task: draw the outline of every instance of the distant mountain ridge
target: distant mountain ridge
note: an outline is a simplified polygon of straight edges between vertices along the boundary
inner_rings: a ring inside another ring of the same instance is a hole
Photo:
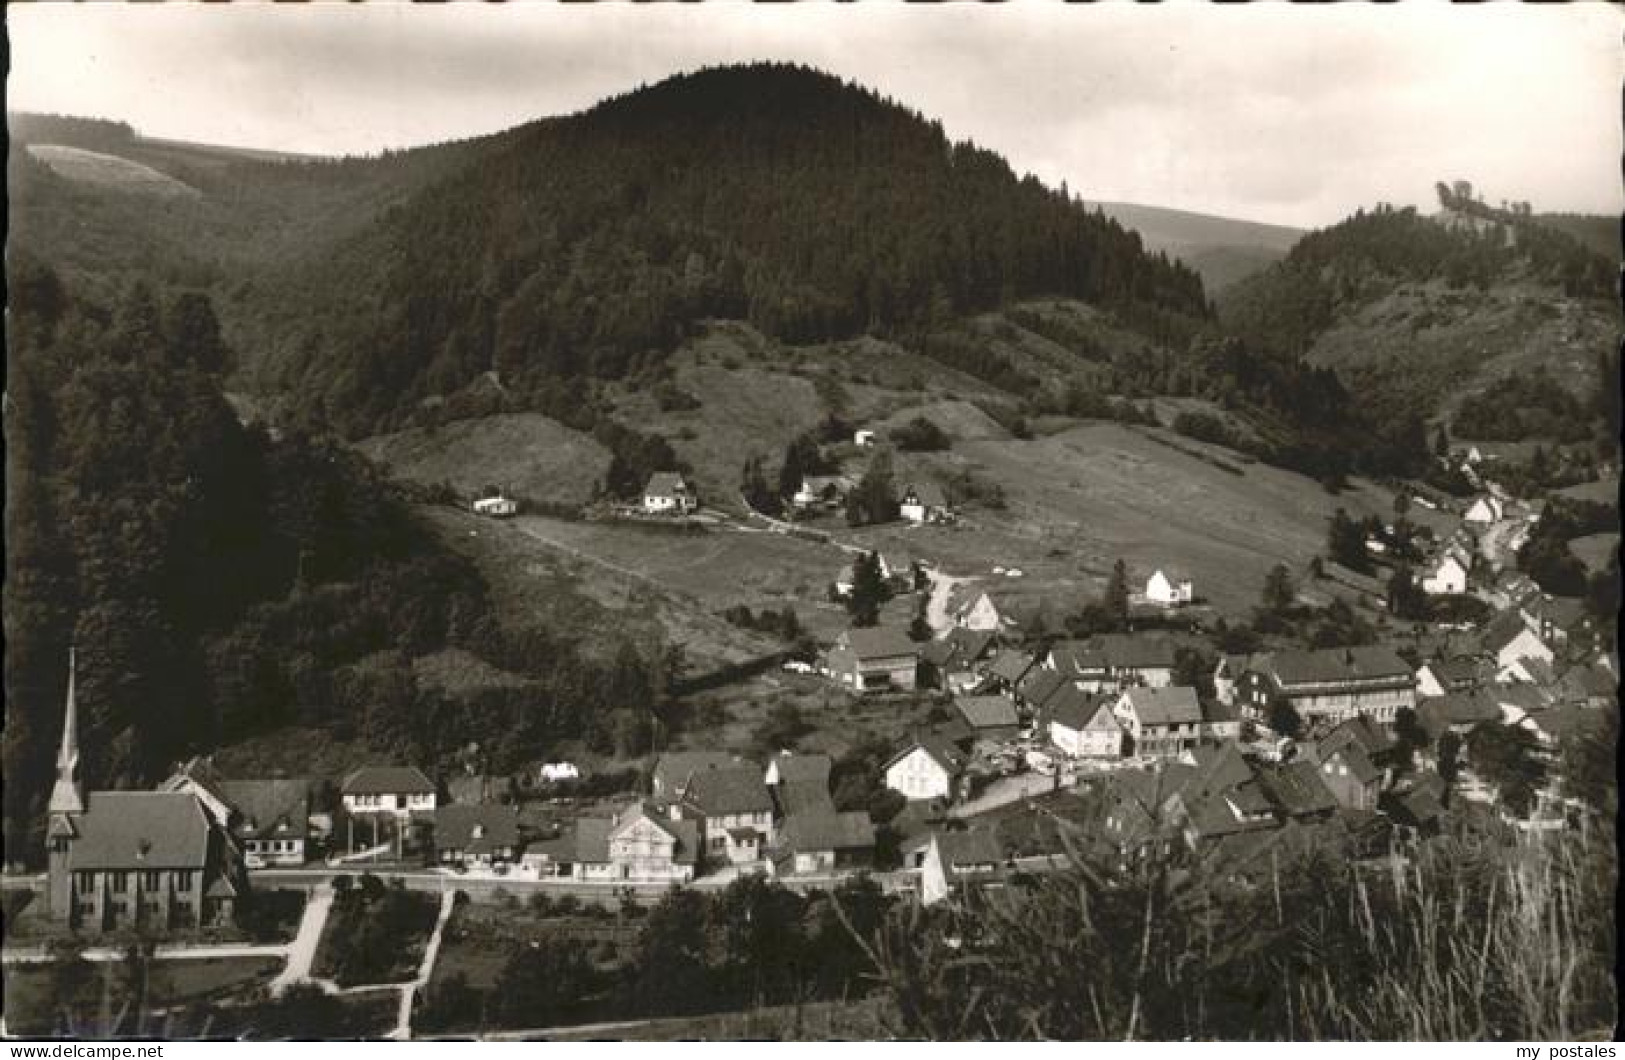
[[[1141,204],[1101,201],[1086,204],[1139,233],[1149,250],[1164,252],[1199,271],[1209,291],[1216,292],[1282,258],[1305,232],[1293,227]]]

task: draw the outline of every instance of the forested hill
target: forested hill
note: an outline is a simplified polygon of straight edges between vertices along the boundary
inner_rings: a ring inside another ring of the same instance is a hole
[[[1154,338],[1182,343],[1210,313],[1200,280],[1189,268],[1144,250],[1139,237],[1065,193],[1016,175],[998,155],[948,139],[937,123],[825,74],[785,64],[706,69],[611,99],[579,115],[535,123],[501,135],[499,147],[411,197],[321,260],[289,269],[261,292],[263,305],[286,309],[281,320],[267,316],[265,388],[293,396],[288,410],[322,408],[332,425],[351,433],[399,426],[421,400],[450,392],[492,369],[510,394],[546,393],[564,379],[624,377],[660,360],[704,317],[743,318],[787,342],[872,334],[910,335],[960,315],[1039,295],[1071,296],[1095,304]]]
[[[1539,366],[1585,403],[1604,376],[1619,332],[1616,262],[1521,204],[1497,210],[1475,199],[1465,184],[1455,191],[1440,185],[1442,211],[1434,215],[1382,206],[1303,237],[1281,262],[1227,290],[1220,299],[1221,324],[1256,350],[1335,369],[1373,412],[1388,418],[1414,414],[1450,422],[1460,406]]]

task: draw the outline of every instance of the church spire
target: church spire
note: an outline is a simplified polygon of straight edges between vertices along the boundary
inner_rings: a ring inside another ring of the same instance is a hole
[[[55,783],[49,800],[48,811],[52,814],[82,814],[85,810],[79,775],[79,762],[80,756],[77,735],[74,650],[70,647],[68,684],[62,740],[57,758]]]

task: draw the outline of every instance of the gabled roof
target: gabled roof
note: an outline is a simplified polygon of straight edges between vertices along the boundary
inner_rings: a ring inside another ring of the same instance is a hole
[[[514,848],[518,843],[519,836],[517,811],[514,807],[489,804],[453,804],[437,808],[434,818],[434,840],[436,848],[468,851],[472,853],[485,853],[501,848]]]
[[[1175,662],[1175,648],[1171,642],[1159,636],[1149,635],[1109,633],[1096,635],[1084,644],[1084,653],[1077,656],[1080,665],[1093,664],[1116,670],[1171,669]]]
[[[779,784],[808,783],[828,787],[833,761],[829,755],[818,753],[795,754],[782,753],[773,757],[769,764],[770,770],[776,770]]]
[[[1366,715],[1355,715],[1332,728],[1323,738],[1317,741],[1317,745],[1328,753],[1348,745],[1358,746],[1366,756],[1379,756],[1392,750],[1397,742],[1394,737],[1377,726]]]
[[[1313,757],[1324,763],[1335,758],[1341,760],[1355,778],[1362,784],[1370,784],[1381,778],[1382,774],[1358,742],[1346,741],[1339,745],[1331,747],[1317,748]]]
[[[877,626],[873,627],[856,627],[840,633],[840,642],[861,661],[871,659],[917,656],[918,648],[903,631],[894,627]]]
[[[1191,751],[1196,771],[1189,781],[1190,786],[1211,792],[1223,792],[1254,781],[1254,771],[1233,744],[1226,744],[1218,747],[1200,746]]]
[[[1044,703],[1044,713],[1048,721],[1074,731],[1081,731],[1101,709],[1109,710],[1112,697],[1105,695],[1093,695],[1084,692],[1071,684],[1065,684]]]
[[[946,669],[956,656],[955,645],[945,638],[926,642],[919,650],[919,660],[938,669]]]
[[[1006,649],[999,652],[989,667],[990,674],[1012,685],[1016,685],[1035,664],[1029,654],[1015,649]]]
[[[944,736],[936,733],[925,733],[917,735],[888,760],[882,768],[886,769],[921,748],[950,776],[957,776],[969,762],[968,756]]]
[[[911,493],[922,506],[929,507],[947,507],[947,497],[943,489],[935,483],[927,480],[909,483],[899,494],[906,504]]]
[[[1004,696],[969,696],[955,700],[955,707],[972,730],[1014,727],[1020,723],[1014,703]]]
[[[1481,636],[1484,650],[1493,655],[1498,655],[1521,637],[1529,637],[1544,645],[1544,641],[1526,625],[1518,614],[1511,610],[1498,616],[1484,627]]]
[[[186,793],[118,791],[90,792],[87,810],[76,822],[80,838],[69,847],[72,870],[202,869],[207,865],[212,822],[199,797]]]
[[[668,794],[677,790],[689,781],[691,775],[715,769],[728,768],[741,764],[737,757],[726,752],[708,751],[681,751],[663,753],[656,762],[652,776],[657,791]]]
[[[1271,799],[1287,816],[1294,817],[1334,811],[1339,804],[1322,779],[1314,763],[1306,760],[1299,761],[1259,768],[1256,772],[1257,779]]]
[[[1039,667],[1033,667],[1016,687],[1023,698],[1036,707],[1041,707],[1052,697],[1063,688],[1072,687],[1067,678],[1060,673]]]
[[[1429,697],[1421,700],[1416,710],[1418,721],[1422,728],[1435,739],[1448,729],[1458,726],[1472,726],[1502,720],[1498,699],[1483,690],[1452,693],[1438,697]]]
[[[875,839],[874,827],[866,811],[837,812],[830,809],[801,812],[787,816],[781,827],[780,842],[783,848],[797,852],[804,852],[865,849],[873,847]]]
[[[774,808],[771,795],[765,783],[761,770],[753,765],[744,764],[725,768],[703,771],[693,774],[683,797],[684,804],[709,817],[749,814],[771,814]]]
[[[996,645],[996,633],[990,630],[975,630],[963,627],[953,627],[943,640],[953,646],[957,658],[966,664],[983,659]]]
[[[345,778],[341,790],[343,795],[422,794],[435,794],[435,786],[418,768],[410,766],[367,766],[353,772]]]
[[[687,484],[679,473],[672,472],[655,472],[650,477],[644,491],[645,496],[665,497],[674,499],[681,493],[687,491]]]
[[[1203,719],[1201,706],[1195,689],[1183,686],[1172,686],[1156,688],[1140,686],[1131,688],[1124,692],[1121,702],[1125,702],[1143,726],[1162,726],[1200,723]]]
[[[1285,688],[1379,680],[1410,681],[1415,679],[1410,665],[1389,648],[1378,646],[1282,651],[1264,655],[1255,660],[1255,665],[1269,673]]]
[[[1472,684],[1478,677],[1478,665],[1473,659],[1457,657],[1450,659],[1428,661],[1424,666],[1440,684],[1448,689],[1454,685]]]
[[[827,783],[801,782],[794,781],[776,786],[773,791],[781,815],[788,816],[822,809],[833,811],[833,802]]]
[[[231,825],[234,835],[245,838],[298,838],[306,836],[309,830],[309,801],[311,782],[307,779],[274,779],[218,781],[218,792],[235,812]]]
[[[928,832],[910,839],[903,847],[904,852],[910,854],[926,849],[934,837],[944,863],[949,869],[980,865],[996,865],[1003,861],[1003,850],[993,829],[986,827],[973,827],[962,831],[957,830]]]

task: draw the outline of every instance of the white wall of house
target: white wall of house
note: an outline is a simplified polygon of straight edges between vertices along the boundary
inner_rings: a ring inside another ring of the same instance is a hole
[[[1434,571],[1422,580],[1421,587],[1425,593],[1432,595],[1461,594],[1466,593],[1467,583],[1467,569],[1452,555],[1441,561]]]
[[[1171,578],[1159,569],[1148,579],[1145,594],[1148,601],[1165,606],[1171,606],[1191,602],[1193,598],[1193,586],[1191,580]]]
[[[972,606],[958,616],[957,623],[960,627],[976,631],[997,632],[1001,627],[1000,616],[995,605],[986,594],[981,594]]]
[[[912,752],[892,764],[886,771],[886,786],[910,799],[948,798],[951,793],[951,778],[946,770],[923,748],[916,747]]]
[[[383,814],[392,814],[403,817],[419,811],[433,811],[436,806],[436,797],[434,793],[418,794],[344,794],[343,801],[346,811],[352,815]]]

